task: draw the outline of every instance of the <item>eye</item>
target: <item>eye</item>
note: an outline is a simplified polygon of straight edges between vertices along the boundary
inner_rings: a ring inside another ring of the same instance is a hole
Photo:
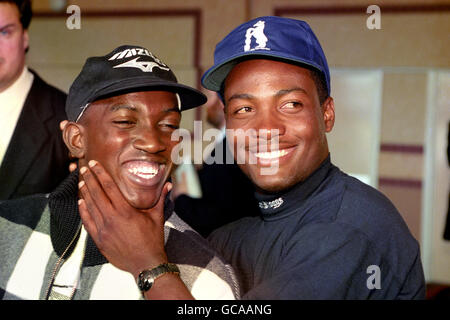
[[[178,125],[170,124],[163,124],[163,126],[173,129],[177,129],[180,127]]]
[[[252,108],[248,106],[244,106],[244,107],[239,108],[233,112],[236,114],[242,114],[247,113],[252,111]]]
[[[162,129],[166,129],[172,131],[178,129],[179,129],[179,125],[178,123],[170,122],[162,122],[159,124]]]
[[[0,29],[0,35],[2,36],[6,36],[8,37],[12,35],[17,30],[17,26],[13,25],[8,25],[10,26],[6,26]]]
[[[119,119],[117,120],[112,120],[113,124],[120,128],[129,128],[133,127],[136,123],[136,121],[129,119]]]
[[[1,30],[0,33],[2,36],[6,36],[10,34],[12,32],[10,30],[6,29],[5,30]]]
[[[281,109],[298,109],[304,106],[303,105],[301,102],[294,101],[290,101],[285,103],[281,106]]]

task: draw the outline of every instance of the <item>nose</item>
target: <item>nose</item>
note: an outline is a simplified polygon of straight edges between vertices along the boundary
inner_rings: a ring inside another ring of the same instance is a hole
[[[144,152],[153,154],[158,153],[164,151],[167,147],[163,140],[161,135],[156,128],[149,126],[143,126],[136,131],[133,141],[133,146],[137,149]]]
[[[269,141],[273,139],[281,136],[285,134],[286,130],[286,126],[283,119],[280,118],[277,113],[270,109],[268,110],[259,112],[256,120],[254,129],[256,130],[257,138],[267,140]]]

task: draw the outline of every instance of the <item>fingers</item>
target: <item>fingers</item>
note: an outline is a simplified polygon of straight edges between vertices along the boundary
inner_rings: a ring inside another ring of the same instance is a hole
[[[94,220],[89,212],[84,199],[79,199],[78,203],[80,216],[84,226],[86,230],[91,236],[93,239],[97,238],[98,231],[96,222]]]
[[[83,167],[79,170],[82,178],[79,184],[79,188],[81,197],[84,201],[86,207],[90,215],[97,225],[98,227],[104,223],[105,219],[103,212],[108,212],[112,211],[112,206],[110,201],[97,180],[91,171],[87,167]]]
[[[90,221],[95,223],[98,230],[112,215],[125,215],[132,209],[116,184],[100,163],[94,160],[90,160],[88,166],[90,167],[81,167],[80,172],[82,179],[79,186],[81,198],[85,201],[80,202],[80,215],[82,210],[86,211],[85,216],[89,215],[85,220]],[[155,206],[142,212],[148,213],[152,220],[158,223],[163,222],[164,216],[164,204],[166,196],[172,188],[172,183],[166,182],[163,187],[159,198]]]
[[[164,209],[164,203],[168,193],[173,189],[173,184],[170,182],[166,182],[163,188],[161,196],[157,204],[158,206],[161,202],[161,204]]]
[[[163,187],[161,194],[156,205],[149,209],[143,211],[152,219],[152,220],[159,223],[160,224],[164,224],[164,204],[168,193],[169,193],[173,186],[171,182],[166,182]]]
[[[88,164],[91,171],[90,172],[94,174],[97,182],[99,182],[104,193],[113,207],[117,209],[120,208],[124,208],[124,206],[130,206],[126,200],[118,187],[111,177],[102,166],[100,163],[94,160],[90,160]]]
[[[173,186],[171,182],[166,182],[163,187],[160,197],[158,200],[157,204],[153,207],[156,209],[156,208],[160,209],[164,209],[164,205],[165,199],[168,193],[172,190]]]
[[[79,188],[81,195],[82,199],[78,200],[79,210],[80,216],[85,227],[89,234],[94,238],[97,234],[99,229],[104,225],[104,221],[103,217],[101,213],[98,209],[93,201],[84,181],[79,181]]]
[[[68,120],[64,120],[60,122],[59,126],[61,131],[63,131],[66,126],[67,125],[69,121]]]
[[[72,172],[76,170],[77,166],[78,165],[74,162],[73,162],[69,164],[69,171]]]

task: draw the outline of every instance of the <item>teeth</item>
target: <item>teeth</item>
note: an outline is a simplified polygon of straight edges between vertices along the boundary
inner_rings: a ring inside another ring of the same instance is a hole
[[[130,168],[127,170],[131,173],[144,179],[150,179],[152,178],[158,173],[159,169],[160,168],[148,167],[138,167],[140,168],[135,167],[134,168]]]
[[[287,154],[289,152],[285,150],[277,150],[275,151],[267,152],[263,152],[255,153],[255,155],[257,158],[268,159],[272,159],[281,157]]]

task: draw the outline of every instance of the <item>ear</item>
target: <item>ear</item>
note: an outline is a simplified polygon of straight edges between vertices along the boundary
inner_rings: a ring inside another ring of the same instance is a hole
[[[26,53],[29,47],[29,37],[28,30],[24,30],[23,33],[23,47],[25,51]]]
[[[335,118],[334,102],[333,98],[329,97],[328,97],[323,104],[322,109],[323,117],[325,128],[325,132],[330,132],[334,126]]]
[[[81,124],[73,122],[68,122],[65,126],[62,133],[64,142],[69,150],[70,154],[76,158],[80,159],[84,158],[86,152],[85,147],[86,145],[84,136],[85,128]]]

